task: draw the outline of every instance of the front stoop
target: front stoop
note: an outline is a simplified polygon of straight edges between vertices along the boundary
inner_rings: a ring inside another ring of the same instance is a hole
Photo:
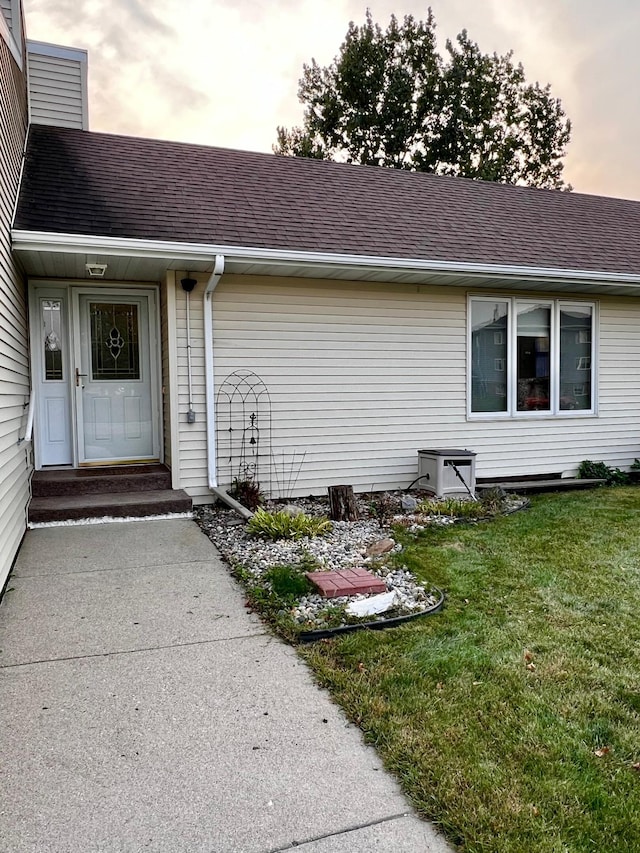
[[[105,518],[137,518],[191,512],[193,502],[183,490],[171,490],[171,474],[165,466],[157,464],[35,472],[32,482],[32,498],[29,509],[29,524],[37,524]]]

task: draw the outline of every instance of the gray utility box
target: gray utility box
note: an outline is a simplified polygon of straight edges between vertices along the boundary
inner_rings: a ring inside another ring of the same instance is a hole
[[[418,451],[419,463],[419,474],[418,487],[431,492],[437,497],[468,495],[469,493],[458,477],[453,465],[457,468],[472,494],[475,494],[475,461],[476,453],[471,451],[458,449],[424,449]]]

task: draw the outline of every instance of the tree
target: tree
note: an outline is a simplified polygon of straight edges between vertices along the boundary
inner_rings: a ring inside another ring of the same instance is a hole
[[[552,97],[549,85],[527,84],[522,64],[514,64],[512,51],[503,56],[484,54],[463,29],[454,42],[447,40],[444,58],[437,51],[434,16],[430,8],[425,22],[406,15],[401,25],[393,15],[385,32],[373,20],[369,9],[362,27],[351,22],[338,56],[325,68],[314,61],[304,66],[297,96],[305,106],[304,127],[278,128],[274,153],[414,170],[550,188],[568,188],[562,181],[563,159],[572,129],[559,100]]]

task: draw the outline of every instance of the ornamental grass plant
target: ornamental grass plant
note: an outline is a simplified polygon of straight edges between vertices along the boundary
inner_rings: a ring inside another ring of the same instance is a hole
[[[248,529],[251,533],[273,539],[299,539],[305,537],[312,537],[321,536],[331,531],[333,525],[329,519],[308,515],[304,513],[292,514],[285,511],[268,511],[258,507],[248,523]]]

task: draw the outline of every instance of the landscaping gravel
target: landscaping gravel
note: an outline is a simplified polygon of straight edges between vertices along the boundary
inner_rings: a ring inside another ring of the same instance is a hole
[[[352,522],[334,522],[330,533],[322,536],[292,540],[283,539],[273,540],[249,533],[246,523],[232,511],[219,504],[199,507],[195,511],[196,520],[232,568],[241,568],[258,584],[262,583],[262,576],[275,565],[297,565],[304,563],[309,571],[365,568],[384,580],[388,591],[396,591],[393,616],[414,613],[436,605],[437,597],[419,583],[406,567],[388,564],[387,556],[401,552],[402,546],[393,539],[392,526],[400,524],[411,532],[418,532],[428,526],[454,524],[458,519],[435,512],[426,514],[402,510],[402,495],[393,493],[377,496],[377,501],[368,501],[362,496],[357,496],[360,520]],[[289,613],[294,621],[306,630],[325,626],[330,613],[335,619],[336,608],[342,608],[351,601],[368,597],[362,595],[328,599],[318,594],[306,594]],[[285,509],[293,513],[301,511],[314,516],[328,516],[328,501],[321,498],[297,499]],[[367,550],[383,540],[391,540],[389,553],[379,556],[367,556]],[[266,502],[265,510],[283,510],[282,504]],[[385,619],[389,613],[381,613],[376,619]],[[413,503],[404,504],[414,509]]]
[[[259,582],[266,571],[276,565],[296,565],[302,562],[309,565],[309,570],[339,570],[359,567],[366,568],[384,580],[388,591],[396,591],[394,614],[409,614],[433,606],[437,599],[420,585],[406,568],[392,568],[384,562],[385,557],[366,556],[367,548],[385,539],[393,541],[392,554],[401,551],[401,545],[394,541],[390,527],[380,523],[378,519],[367,515],[368,508],[361,499],[358,506],[363,519],[353,522],[333,522],[332,531],[324,536],[294,540],[272,540],[250,534],[244,522],[234,513],[218,505],[201,507],[196,510],[196,519],[203,530],[216,545],[231,567],[241,567]],[[368,597],[362,595],[327,599],[319,594],[309,594],[302,597],[290,615],[300,625],[308,629],[325,625],[327,613],[332,613],[354,600]],[[328,513],[328,502],[321,499],[302,499],[295,501],[295,508],[309,514],[322,516]],[[267,505],[266,509],[282,509],[282,505]]]

